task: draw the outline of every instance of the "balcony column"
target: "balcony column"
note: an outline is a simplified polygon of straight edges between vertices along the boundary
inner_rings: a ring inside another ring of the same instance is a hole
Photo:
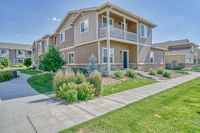
[[[124,38],[126,41],[126,27],[127,29],[126,24],[126,18],[124,16],[123,20],[124,24]]]
[[[107,70],[109,76],[110,74],[110,28],[109,21],[110,19],[109,14],[109,10],[108,8],[106,12],[107,20]]]

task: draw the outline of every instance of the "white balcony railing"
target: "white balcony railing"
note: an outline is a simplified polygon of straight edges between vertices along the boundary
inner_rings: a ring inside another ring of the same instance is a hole
[[[132,32],[126,31],[125,32],[127,33],[124,34],[124,30],[119,29],[114,27],[110,27],[110,36],[113,37],[117,38],[124,39],[132,41],[137,41],[137,34]],[[99,36],[100,38],[105,37],[106,37],[107,33],[107,27],[102,27],[104,28],[100,28],[99,31]],[[126,39],[124,35],[127,34],[126,35]]]

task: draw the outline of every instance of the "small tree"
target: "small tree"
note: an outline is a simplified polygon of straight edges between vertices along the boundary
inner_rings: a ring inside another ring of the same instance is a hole
[[[41,66],[41,70],[45,71],[49,71],[49,72],[51,71],[55,72],[59,69],[61,69],[61,65],[62,66],[66,64],[66,62],[61,56],[61,52],[60,52],[58,47],[54,44],[50,45],[48,47],[48,52],[44,54],[44,55],[39,62],[39,63]]]
[[[1,60],[1,65],[2,65],[7,68],[8,67],[9,67],[10,62],[8,57],[5,58]]]
[[[32,61],[31,58],[27,58],[23,61],[25,62],[23,63],[26,67],[30,67],[32,65]]]
[[[96,60],[96,57],[92,54],[90,58],[89,57],[90,63],[88,65],[87,69],[86,67],[87,71],[87,75],[89,75],[93,72],[97,72],[97,71],[101,73],[101,68],[97,66],[99,65],[96,63],[97,58]]]

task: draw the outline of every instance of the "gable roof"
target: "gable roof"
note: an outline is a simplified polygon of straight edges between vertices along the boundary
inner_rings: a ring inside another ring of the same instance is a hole
[[[0,42],[0,49],[5,49],[18,50],[24,50],[31,51],[32,49],[31,50],[32,45],[26,44],[20,44],[14,43]]]
[[[192,47],[193,46],[191,46],[187,47],[173,48],[169,49],[166,53],[165,51],[165,55],[174,55],[187,54],[189,53]]]
[[[163,48],[168,48],[172,46],[185,45],[187,44],[197,46],[195,47],[199,47],[199,46],[191,42],[190,43],[188,39],[183,39],[181,40],[170,41],[159,43],[154,43],[153,46],[155,46]]]

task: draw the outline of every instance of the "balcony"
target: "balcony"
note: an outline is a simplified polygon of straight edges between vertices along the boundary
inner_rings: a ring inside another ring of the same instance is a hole
[[[112,37],[120,39],[132,41],[137,42],[137,34],[132,32],[122,30],[114,27],[110,27],[110,37]],[[100,28],[99,31],[99,38],[102,38],[107,36],[107,25],[106,27]],[[124,33],[125,31],[125,35]]]

